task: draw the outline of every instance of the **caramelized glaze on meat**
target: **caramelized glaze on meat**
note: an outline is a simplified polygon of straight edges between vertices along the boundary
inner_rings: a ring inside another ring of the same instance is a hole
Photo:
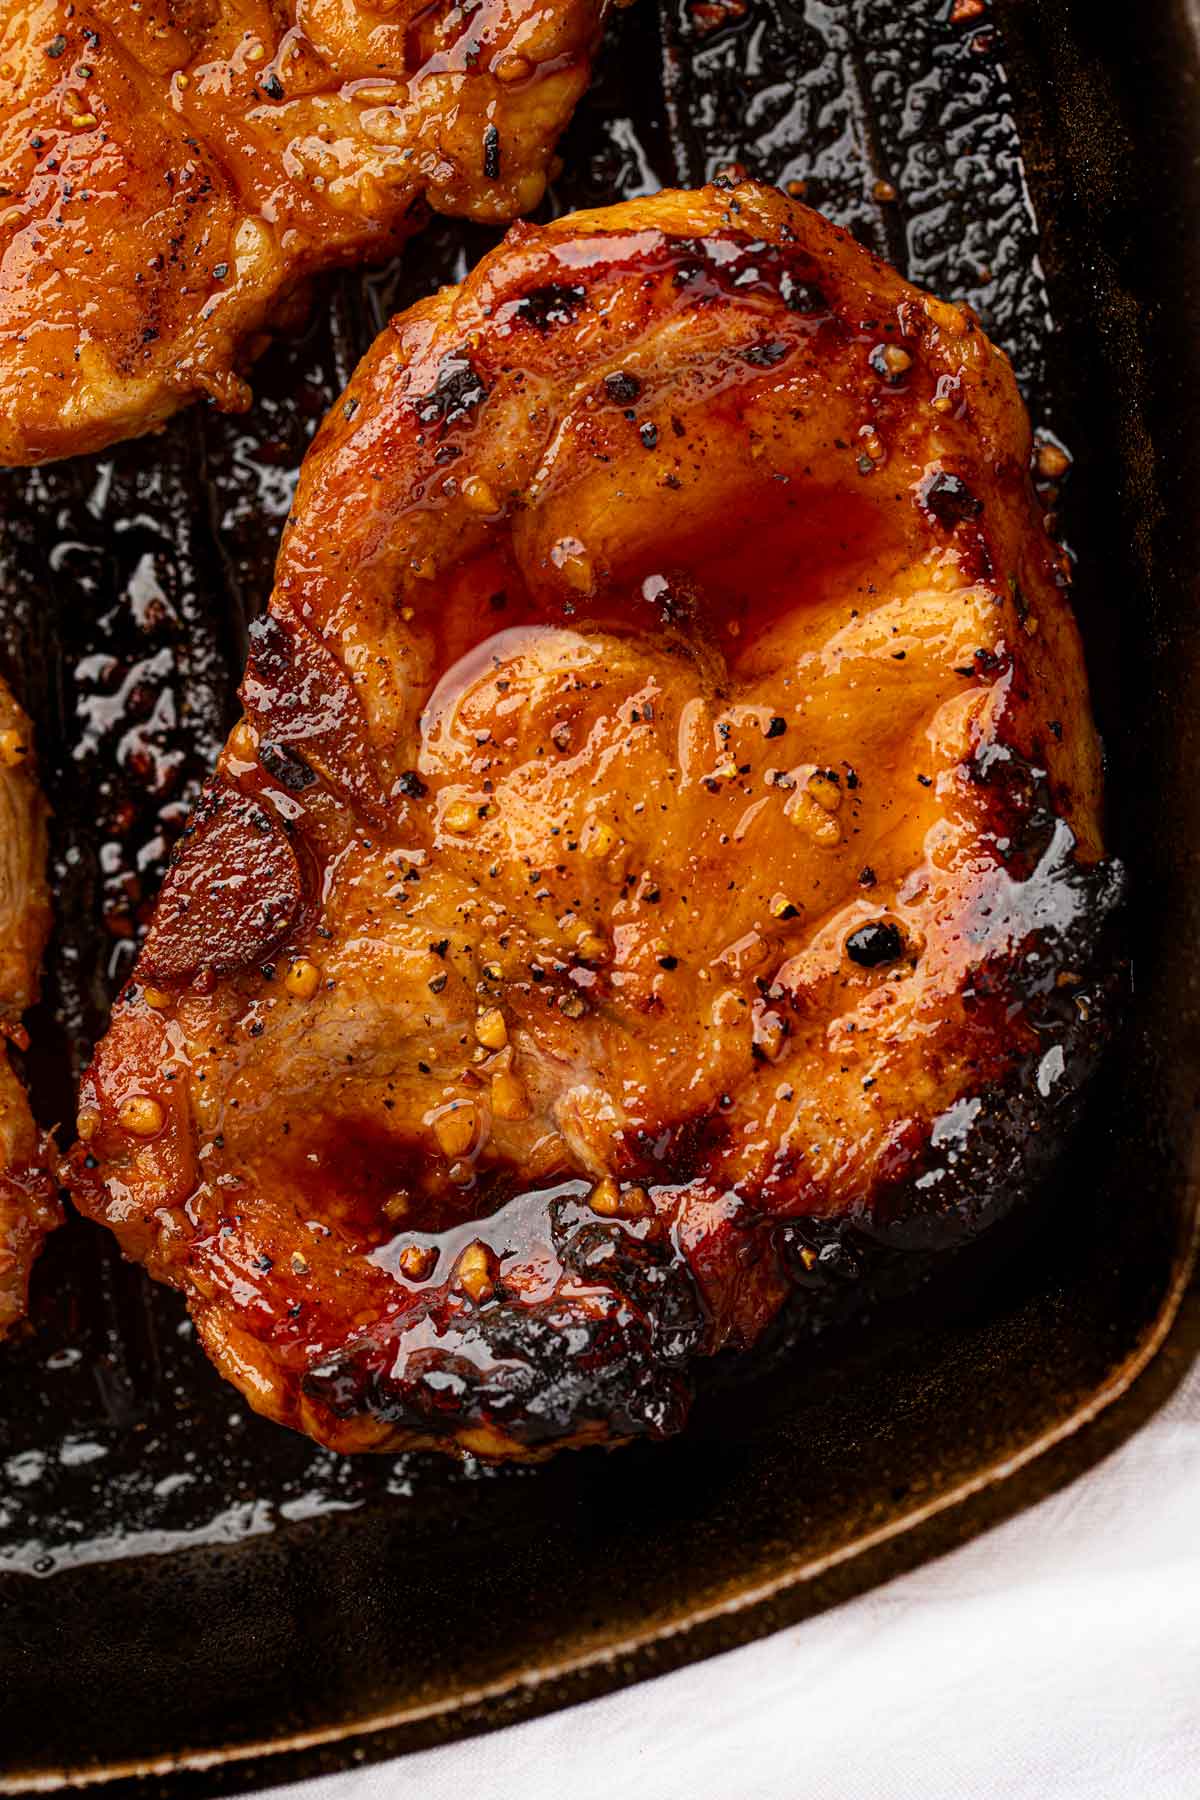
[[[8,1060],[8,1044],[25,1045],[21,1016],[35,996],[38,966],[50,922],[45,870],[46,852],[45,810],[34,772],[31,726],[4,683],[0,681],[0,1339],[25,1313],[30,1270],[46,1233],[59,1221],[59,1208],[46,1166],[43,1141],[32,1119],[26,1095]]]
[[[1063,559],[1045,535],[1028,477],[1029,429],[1007,362],[965,312],[919,293],[814,213],[749,184],[653,198],[511,234],[466,280],[397,318],[368,355],[310,452],[243,688],[244,708],[170,875],[140,961],[85,1083],[71,1175],[78,1201],[156,1275],[184,1290],[206,1349],[257,1408],[342,1450],[454,1445],[499,1458],[678,1427],[695,1358],[755,1342],[786,1301],[853,1273],[849,1228],[914,1247],[969,1234],[1012,1197],[1032,1148],[1058,1130],[1095,1038],[1085,959],[1115,879],[1100,859],[1097,749]]]
[[[261,347],[283,297],[320,268],[393,252],[433,209],[484,221],[507,221],[541,200],[556,140],[586,84],[607,0],[488,0],[468,7],[437,0],[114,0],[4,0],[0,7],[0,463],[30,463],[95,449],[153,426],[200,392],[232,410],[249,403],[242,371]]]

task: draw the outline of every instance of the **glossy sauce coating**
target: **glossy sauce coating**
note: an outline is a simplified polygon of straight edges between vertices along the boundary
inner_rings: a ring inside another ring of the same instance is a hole
[[[235,411],[250,402],[244,372],[297,285],[325,267],[391,255],[433,210],[490,222],[508,220],[541,200],[557,139],[587,83],[606,0],[486,0],[475,8],[420,0],[385,5],[353,0],[144,1],[7,0],[0,8],[0,462],[22,464],[93,450],[152,427],[197,394]]]
[[[37,973],[50,922],[49,899],[45,875],[46,849],[45,807],[37,786],[32,727],[6,685],[0,680],[0,1339],[25,1313],[30,1270],[46,1233],[59,1221],[60,1212],[47,1166],[46,1146],[32,1118],[27,1097],[9,1061],[9,1046],[26,1047],[21,1018],[36,996]]]
[[[840,1219],[966,1230],[1020,1169],[1030,1103],[1050,1120],[1073,1085],[1089,1008],[1076,1005],[1099,888],[1098,757],[1061,558],[1044,534],[1028,480],[1029,429],[1006,362],[964,312],[921,295],[813,213],[748,184],[656,198],[513,233],[469,278],[392,322],[311,450],[242,692],[245,707],[162,896],[140,963],[84,1086],[71,1178],[77,1199],[157,1275],[184,1288],[208,1352],[259,1408],[343,1450],[435,1443],[499,1457],[677,1427],[686,1412],[690,1359],[755,1340],[795,1288],[821,1276],[821,1231]]]

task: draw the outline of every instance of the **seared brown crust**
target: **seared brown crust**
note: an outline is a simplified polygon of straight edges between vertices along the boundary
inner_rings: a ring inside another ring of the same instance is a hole
[[[31,726],[5,684],[0,680],[0,1339],[25,1314],[30,1270],[46,1233],[59,1222],[60,1210],[47,1167],[44,1142],[34,1123],[24,1091],[9,1062],[8,1044],[25,1045],[21,1016],[35,997],[38,968],[50,918],[45,869],[46,851],[45,807],[36,781]]]
[[[507,221],[540,201],[559,134],[586,85],[608,0],[489,0],[470,7],[418,0],[367,4],[362,0],[114,0],[9,0],[0,10],[0,463],[32,463],[95,449],[146,430],[200,393],[233,410],[250,400],[242,372],[262,347],[284,296],[319,269],[392,253],[434,210],[489,222]]]
[[[140,964],[86,1081],[71,1177],[79,1202],[157,1275],[184,1289],[208,1351],[258,1408],[343,1450],[429,1444],[509,1457],[678,1427],[695,1358],[755,1341],[792,1295],[824,1307],[873,1233],[900,1256],[969,1235],[1012,1199],[1034,1150],[1057,1134],[1103,1027],[1086,977],[1116,878],[1100,860],[1098,756],[1063,561],[1045,534],[1027,475],[1030,430],[1007,364],[965,312],[917,293],[816,214],[749,184],[655,198],[512,233],[468,278],[395,320],[365,360],[310,453],[243,689],[245,709],[167,885]]]

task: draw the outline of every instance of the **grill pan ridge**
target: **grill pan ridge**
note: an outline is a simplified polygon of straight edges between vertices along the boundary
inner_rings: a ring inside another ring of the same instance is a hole
[[[223,1792],[508,1721],[735,1643],[879,1579],[1032,1498],[1117,1442],[1171,1386],[1200,1330],[1191,1299],[1149,1377],[1113,1406],[1169,1325],[1183,1289],[1195,1209],[1191,1108],[1196,1067],[1200,831],[1188,773],[1199,725],[1187,684],[1200,653],[1194,618],[1196,456],[1180,409],[1198,355],[1185,330],[1191,296],[1188,73],[1197,58],[1181,12],[1133,23],[1027,1],[970,17],[940,1],[642,0],[615,18],[596,81],[568,134],[554,212],[703,180],[730,162],[791,185],[926,287],[971,301],[1012,356],[1034,414],[1076,450],[1063,524],[1082,561],[1076,596],[1110,760],[1110,838],[1133,872],[1130,924],[1137,984],[1131,1014],[1052,1195],[973,1259],[919,1330],[899,1312],[870,1333],[834,1334],[739,1390],[734,1414],[715,1390],[679,1443],[500,1471],[413,1456],[340,1461],[250,1415],[198,1352],[179,1301],[121,1262],[106,1234],[75,1220],[50,1243],[36,1282],[35,1331],[0,1357],[0,1792],[95,1778]],[[395,268],[322,284],[306,331],[267,354],[243,419],[193,409],[160,434],[109,454],[0,478],[0,653],[35,722],[52,805],[57,927],[27,1066],[40,1117],[70,1129],[73,1083],[129,965],[173,838],[231,720],[247,625],[268,594],[273,550],[307,439],[386,316],[464,271],[494,239],[484,231],[437,222]]]

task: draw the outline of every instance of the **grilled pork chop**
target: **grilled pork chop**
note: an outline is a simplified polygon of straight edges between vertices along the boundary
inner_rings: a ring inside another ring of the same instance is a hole
[[[365,359],[310,452],[242,689],[244,708],[168,878],[140,960],[85,1082],[70,1177],[78,1202],[155,1275],[184,1291],[206,1350],[258,1409],[341,1450],[456,1447],[499,1459],[678,1428],[697,1359],[753,1343],[792,1298],[817,1310],[882,1246],[901,1261],[970,1235],[1007,1206],[1063,1123],[1103,1027],[1087,961],[1116,880],[1100,855],[1098,754],[1063,558],[1046,536],[1028,477],[1030,430],[1007,363],[965,311],[919,293],[816,214],[752,183],[636,201],[511,234],[466,280],[395,319]]]
[[[37,971],[49,924],[49,901],[45,873],[46,849],[45,810],[33,769],[31,726],[7,687],[0,681],[0,1339],[25,1313],[30,1270],[46,1233],[59,1221],[59,1208],[45,1162],[43,1141],[32,1119],[26,1095],[8,1060],[8,1044],[25,1045],[21,1017],[35,996]]]
[[[250,401],[243,373],[296,284],[325,267],[391,254],[434,210],[488,222],[507,221],[541,200],[556,142],[587,82],[608,0],[490,0],[466,7],[439,0],[204,0],[0,0],[0,463],[25,464],[96,449],[154,426],[199,393],[234,411]]]

